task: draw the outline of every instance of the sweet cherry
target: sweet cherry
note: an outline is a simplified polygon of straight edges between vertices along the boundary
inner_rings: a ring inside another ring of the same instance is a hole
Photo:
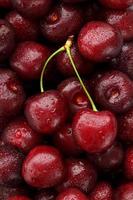
[[[99,0],[105,7],[115,9],[121,9],[119,10],[124,9],[125,9],[133,5],[133,0]]]
[[[10,197],[6,200],[31,200],[31,199],[25,196],[21,195],[17,195],[15,196]]]
[[[114,193],[114,200],[131,200],[133,197],[133,182],[128,182],[130,183],[125,183],[119,186]]]

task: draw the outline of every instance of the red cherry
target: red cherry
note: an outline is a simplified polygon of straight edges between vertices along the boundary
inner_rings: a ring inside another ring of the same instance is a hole
[[[124,167],[124,171],[126,176],[129,180],[133,180],[133,148],[129,148],[126,152],[125,156]]]
[[[56,200],[88,200],[87,196],[83,195],[85,194],[83,193],[79,190],[75,188],[70,188],[62,192],[57,196]]]
[[[133,199],[133,182],[129,182],[131,183],[125,183],[119,186],[114,193],[114,200],[129,200]]]
[[[25,196],[19,195],[17,195],[15,196],[10,197],[6,200],[31,200],[31,199]]]
[[[22,171],[22,175],[26,182],[30,185],[34,187],[41,188],[47,188],[52,187],[60,183],[61,182],[64,175],[64,167],[61,156],[58,150],[53,147],[49,146],[38,146],[33,149],[30,152],[26,158],[23,164]]]
[[[32,97],[27,100],[25,110],[25,114],[28,121],[31,127],[36,131],[44,134],[48,134],[55,133],[59,128],[63,126],[67,118],[68,112],[65,99],[63,96],[61,96],[59,92],[55,90],[50,90]]]
[[[132,6],[133,2],[133,0],[99,0],[105,7],[115,9],[125,9],[129,7],[130,6]]]
[[[119,30],[108,24],[100,21],[94,21],[88,23],[82,28],[78,37],[78,45],[80,53],[87,59],[92,61],[99,62],[105,61],[112,58],[117,56],[119,53],[122,47],[123,42],[122,41],[122,36]]]
[[[112,113],[107,111],[95,112],[89,109],[85,109],[83,110],[78,112],[74,118],[73,123],[73,133],[75,138],[77,142],[81,148],[89,153],[99,153],[106,150],[111,146],[115,139],[117,132],[117,123],[115,117]]]
[[[11,8],[12,5],[11,0],[0,0],[0,8]]]

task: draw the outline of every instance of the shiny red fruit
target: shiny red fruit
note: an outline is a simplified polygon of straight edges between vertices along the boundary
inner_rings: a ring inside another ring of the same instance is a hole
[[[125,9],[133,5],[133,0],[99,0],[105,7],[115,9]]]
[[[121,184],[116,190],[114,193],[114,198],[112,199],[117,200],[129,200],[133,199],[133,182],[129,182],[127,183]]]

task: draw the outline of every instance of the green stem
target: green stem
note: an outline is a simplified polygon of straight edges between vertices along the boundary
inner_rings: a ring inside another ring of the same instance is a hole
[[[65,46],[66,50],[67,53],[73,68],[78,79],[81,85],[89,100],[91,104],[93,111],[98,111],[91,97],[84,84],[78,72],[75,64],[71,55],[71,49],[69,45],[67,45]]]
[[[64,49],[66,48],[62,47],[60,48],[51,55],[46,61],[41,73],[40,80],[40,89],[43,94],[44,90],[43,81],[44,73],[48,64],[51,60],[51,59],[61,52],[66,50]]]

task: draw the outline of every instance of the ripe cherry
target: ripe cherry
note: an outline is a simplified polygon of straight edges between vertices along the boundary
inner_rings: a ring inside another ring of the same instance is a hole
[[[43,134],[51,134],[56,132],[59,128],[63,126],[67,118],[68,114],[68,110],[67,108],[65,99],[58,91],[54,90],[50,90],[32,97],[27,100],[25,110],[25,115],[31,127],[36,131]]]
[[[34,187],[41,188],[47,188],[52,187],[60,183],[61,182],[64,175],[64,165],[60,154],[58,150],[53,147],[43,145],[45,146],[38,146],[31,150],[30,152],[23,163],[22,172],[23,177],[28,184]]]
[[[4,8],[8,9],[12,7],[12,5],[11,0],[0,0],[0,8]]]
[[[119,10],[124,9],[125,9],[131,6],[132,6],[133,2],[133,0],[99,0],[105,7],[115,9],[121,9]]]
[[[127,150],[125,156],[124,167],[124,171],[126,176],[129,180],[133,180],[133,148],[132,147],[128,149]]]
[[[105,61],[117,56],[119,53],[122,47],[123,42],[122,41],[122,36],[119,30],[108,24],[100,21],[94,21],[92,22],[88,22],[81,30],[78,37],[78,45],[80,53],[87,59],[96,62],[100,62]]]
[[[17,196],[12,196],[7,199],[8,200],[32,200],[26,196],[20,195],[15,195]]]
[[[116,190],[114,193],[114,200],[131,200],[133,197],[133,182],[129,182],[127,183],[121,184]]]

